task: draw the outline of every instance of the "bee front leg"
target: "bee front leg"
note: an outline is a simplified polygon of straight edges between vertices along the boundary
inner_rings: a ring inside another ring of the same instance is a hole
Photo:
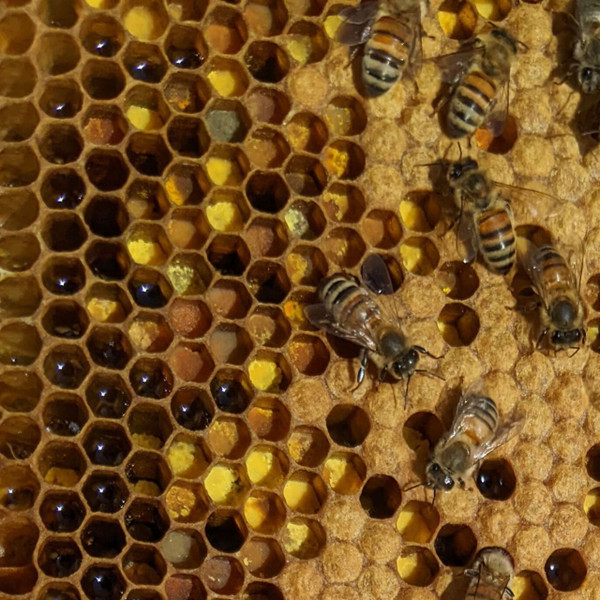
[[[350,391],[354,392],[360,386],[364,379],[368,362],[368,349],[362,349],[360,356],[360,367],[357,376],[356,386]]]

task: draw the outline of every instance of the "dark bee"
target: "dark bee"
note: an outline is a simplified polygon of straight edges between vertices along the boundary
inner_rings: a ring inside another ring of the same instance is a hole
[[[600,91],[600,2],[596,0],[576,0],[578,33],[573,53],[573,57],[577,65],[577,78],[583,92],[588,94]]]

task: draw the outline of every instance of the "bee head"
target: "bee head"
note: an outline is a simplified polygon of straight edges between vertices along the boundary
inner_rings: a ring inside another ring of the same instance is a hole
[[[506,30],[501,28],[495,27],[491,32],[492,37],[507,46],[512,53],[515,54],[517,53],[517,40]]]
[[[551,322],[556,328],[564,331],[570,327],[571,327],[576,318],[577,314],[576,308],[572,302],[565,298],[564,298],[553,304],[550,314]]]
[[[458,180],[470,171],[476,170],[478,169],[478,165],[476,161],[468,158],[453,163],[449,170],[448,174],[448,178],[451,183]]]
[[[410,378],[414,373],[419,360],[419,354],[414,348],[410,348],[405,352],[396,360],[392,364],[391,369],[394,376],[399,379]]]
[[[571,347],[579,344],[584,338],[584,332],[582,328],[564,331],[558,330],[553,331],[550,338],[551,342],[554,346],[566,346]]]
[[[449,491],[454,487],[455,483],[452,477],[446,473],[444,471],[437,462],[431,462],[427,465],[426,474],[426,487],[432,488],[444,491]]]
[[[577,72],[578,80],[583,92],[587,94],[597,92],[600,88],[600,70],[594,68],[585,64],[580,64]]]

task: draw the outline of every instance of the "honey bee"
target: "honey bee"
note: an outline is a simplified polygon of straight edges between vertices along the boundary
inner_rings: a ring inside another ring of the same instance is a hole
[[[421,346],[409,344],[401,330],[391,319],[384,319],[382,307],[356,278],[342,272],[323,279],[318,288],[319,303],[306,307],[305,311],[308,319],[314,326],[356,344],[362,348],[360,368],[357,377],[358,385],[363,381],[369,358],[378,368],[382,380],[388,372],[397,380],[405,379],[410,380],[414,373],[426,372],[417,368],[420,355],[427,355],[438,359]],[[370,290],[377,294],[393,294],[393,284],[385,261],[378,254],[371,254],[365,261],[362,268],[363,280]]]
[[[552,244],[536,245],[525,237],[518,240],[519,259],[530,278],[534,288],[541,300],[540,317],[542,328],[537,344],[537,348],[545,341],[554,351],[570,349],[578,350],[585,342],[586,332],[584,326],[584,309],[575,276],[564,258]]]
[[[522,420],[514,420],[504,426],[500,426],[498,411],[496,404],[483,390],[480,384],[471,387],[460,399],[451,428],[438,442],[432,452],[426,467],[426,477],[425,486],[436,491],[447,491],[452,489],[457,481],[464,488],[465,482],[473,473],[481,460],[495,449],[510,440],[518,431],[522,424]]]
[[[480,550],[475,559],[471,568],[464,572],[470,580],[466,595],[465,600],[501,600],[506,596],[510,598],[515,596],[509,586],[514,574],[514,564],[511,557],[504,549],[497,547],[489,547]]]
[[[482,35],[462,50],[437,60],[442,70],[442,79],[451,84],[452,90],[447,118],[447,133],[449,137],[456,139],[469,136],[483,125],[496,137],[503,132],[508,110],[508,87],[511,64],[517,53],[517,41],[505,29],[495,28],[490,32]]]
[[[471,262],[479,250],[488,268],[495,273],[506,274],[512,269],[515,262],[516,246],[516,237],[513,224],[512,211],[507,200],[502,197],[497,187],[478,166],[477,161],[467,158],[453,163],[448,170],[448,180],[455,193],[455,200],[460,210],[460,218],[457,233],[457,243],[459,252],[465,262]]]
[[[578,35],[573,52],[573,57],[577,65],[577,78],[583,92],[587,94],[600,91],[600,2],[596,0],[576,0],[577,13]]]
[[[388,91],[402,76],[408,64],[417,65],[420,52],[420,7],[417,0],[370,0],[356,6],[348,7],[340,12],[340,16],[343,20],[337,35],[337,40],[344,45],[354,47],[353,55],[360,45],[365,44],[362,62],[362,78],[367,96],[376,97]]]

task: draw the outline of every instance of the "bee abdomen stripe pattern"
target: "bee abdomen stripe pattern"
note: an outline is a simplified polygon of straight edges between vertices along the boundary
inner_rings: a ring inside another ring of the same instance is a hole
[[[379,318],[379,311],[376,305],[365,290],[363,290],[354,280],[341,276],[334,277],[323,286],[320,296],[327,309],[335,318],[338,322],[346,324],[353,316],[365,320]]]
[[[467,595],[465,600],[501,600],[502,596],[502,592],[495,588],[483,583],[479,582],[479,586],[477,583],[477,579],[471,584],[474,589],[468,591]]]
[[[483,422],[491,431],[495,431],[498,423],[498,414],[496,404],[488,397],[479,396],[472,399],[468,414],[469,414]]]
[[[483,121],[489,110],[497,89],[492,80],[480,71],[468,73],[456,91],[451,104],[449,118],[451,124],[457,134],[468,134],[475,130]]]
[[[571,279],[571,273],[564,258],[551,246],[543,246],[538,249],[538,261],[541,271],[541,277],[543,281],[548,288],[558,288],[562,290]]]
[[[502,208],[486,211],[479,216],[478,223],[478,233],[481,247],[481,251],[486,262],[501,272],[508,272],[511,268],[514,262],[516,250],[516,240],[515,235],[510,217],[506,210]]]

